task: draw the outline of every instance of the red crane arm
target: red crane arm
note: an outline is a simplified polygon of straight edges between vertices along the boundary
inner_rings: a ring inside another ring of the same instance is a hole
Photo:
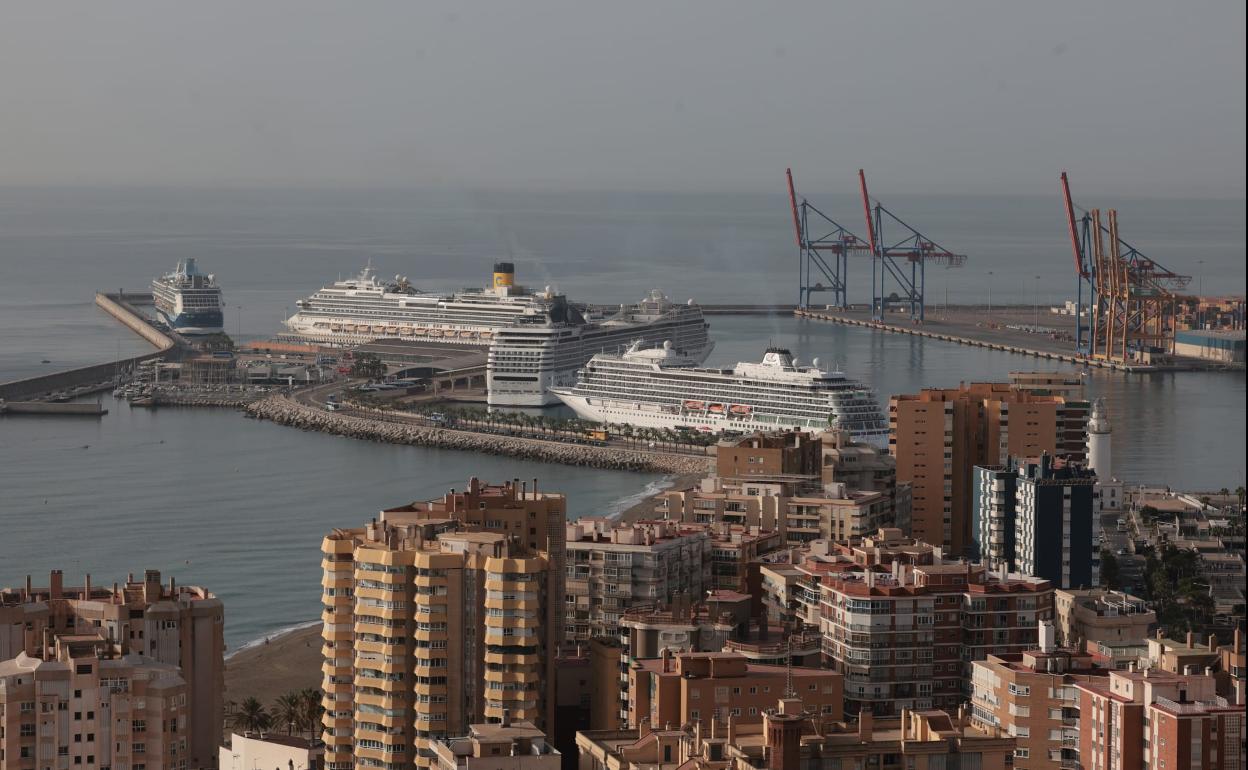
[[[1067,173],[1063,171],[1060,176],[1072,248],[1078,275],[1085,279],[1089,277],[1080,248],[1073,203],[1069,188]]]
[[[876,240],[875,228],[872,219],[868,190],[864,170],[859,169],[860,183],[867,227],[869,246],[873,255],[878,254]]]
[[[795,230],[796,241],[799,249],[803,248],[802,230],[799,216],[794,183],[791,168],[787,168],[786,173],[788,184],[788,188]]]

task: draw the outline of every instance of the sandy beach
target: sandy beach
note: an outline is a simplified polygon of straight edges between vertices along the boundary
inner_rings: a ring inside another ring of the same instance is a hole
[[[319,624],[270,637],[269,641],[240,650],[225,661],[225,701],[240,702],[253,695],[268,707],[277,697],[287,692],[308,688],[319,688],[322,681],[321,628]]]
[[[655,496],[650,496],[625,509],[618,514],[618,520],[626,523],[655,518]],[[678,475],[674,477],[668,485],[664,487],[663,492],[686,489],[697,486],[706,473],[692,473]]]

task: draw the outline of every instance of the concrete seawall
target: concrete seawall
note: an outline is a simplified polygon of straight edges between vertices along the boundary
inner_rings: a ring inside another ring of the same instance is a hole
[[[793,312],[798,317],[921,337],[959,344],[1065,362],[1080,366],[1093,367],[1131,373],[1190,370],[1196,368],[1189,366],[1175,366],[1131,365],[1096,359],[1081,355],[1034,349],[977,338],[931,331],[918,327],[903,326],[870,320],[851,318],[830,313],[799,309]]]
[[[163,355],[176,345],[174,340],[148,324],[134,308],[125,302],[101,293],[96,295],[95,304],[158,348],[152,352],[115,361],[55,372],[30,378],[0,383],[0,398],[11,401],[37,397],[63,390],[102,383],[111,383],[116,374],[149,359]]]
[[[459,450],[586,467],[670,474],[694,474],[711,472],[714,461],[708,456],[683,455],[578,445],[394,423],[360,416],[329,412],[299,403],[285,396],[271,396],[244,408],[248,416],[302,429],[361,439],[408,445]]]
[[[0,403],[0,414],[23,415],[72,416],[92,416],[97,417],[106,414],[108,410],[96,403],[54,403],[39,401],[33,402],[8,402]]]

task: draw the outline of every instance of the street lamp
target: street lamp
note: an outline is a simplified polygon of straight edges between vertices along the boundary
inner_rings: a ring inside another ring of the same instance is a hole
[[[987,272],[988,278],[988,315],[992,315],[992,277],[994,273],[991,270]]]
[[[1198,260],[1198,295],[1203,299],[1203,266],[1205,262],[1204,259]]]

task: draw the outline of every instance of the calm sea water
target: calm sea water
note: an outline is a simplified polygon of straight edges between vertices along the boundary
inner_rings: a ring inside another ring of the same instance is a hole
[[[792,302],[795,261],[782,196],[731,196],[133,191],[0,191],[0,380],[97,361],[149,348],[90,304],[94,289],[138,288],[182,258],[196,257],[226,286],[228,331],[246,337],[272,334],[295,300],[370,259],[385,273],[404,273],[426,288],[482,284],[494,259],[513,259],[523,283],[556,285],[574,297],[595,301],[630,301],[653,286],[708,302]],[[102,420],[0,419],[0,586],[61,566],[72,581],[89,571],[102,584],[149,567],[210,587],[227,601],[227,637],[231,646],[316,617],[319,600],[319,540],[331,527],[358,525],[383,507],[440,494],[473,474],[489,479],[534,477],[569,494],[571,515],[613,513],[660,480],[655,476],[598,471],[340,439],[247,420],[232,412],[168,409],[151,412],[109,400],[110,414]],[[1244,483],[1245,381],[1243,374],[1121,375],[1097,372],[1090,377],[1089,394],[1106,396],[1114,426],[1114,458],[1120,477],[1206,490]],[[1029,302],[1038,265],[1046,265],[1039,289],[1041,302],[1069,297],[1071,270],[1058,207],[1047,199],[914,199],[889,200],[946,245],[972,255],[963,271],[934,271],[929,288],[956,303],[979,300],[991,268],[995,301]],[[1025,357],[788,318],[712,318],[716,365],[757,358],[768,343],[788,345],[802,358],[831,360],[886,395],[1056,366]],[[1207,290],[1244,291],[1244,202],[1118,202],[1137,244],[1177,270],[1203,271]]]

